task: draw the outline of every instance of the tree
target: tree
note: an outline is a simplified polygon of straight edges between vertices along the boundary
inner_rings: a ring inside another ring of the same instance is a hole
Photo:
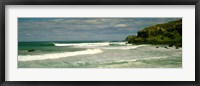
[[[178,19],[180,20],[172,21],[167,23],[154,25],[155,26],[151,26],[144,28],[144,29],[137,32],[137,35],[130,35],[126,37],[126,41],[128,41],[128,43],[135,44],[169,44],[171,46],[175,45],[176,46],[182,46],[182,19]]]

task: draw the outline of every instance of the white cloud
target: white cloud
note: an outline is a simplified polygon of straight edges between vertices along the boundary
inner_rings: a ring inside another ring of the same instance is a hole
[[[115,27],[127,27],[129,25],[123,24],[119,24],[115,25]]]

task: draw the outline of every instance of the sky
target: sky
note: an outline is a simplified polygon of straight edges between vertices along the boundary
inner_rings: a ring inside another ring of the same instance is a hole
[[[165,23],[171,21],[176,20],[181,18],[18,18],[18,40],[19,42],[36,41],[118,41],[125,40],[125,38],[129,35],[136,35],[138,31],[143,29],[143,28],[157,24]]]

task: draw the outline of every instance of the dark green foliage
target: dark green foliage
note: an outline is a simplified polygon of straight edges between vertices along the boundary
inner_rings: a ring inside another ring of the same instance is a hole
[[[135,44],[168,44],[169,46],[170,47],[175,46],[177,48],[182,46],[182,19],[178,19],[180,20],[172,21],[167,23],[154,25],[154,26],[147,27],[142,30],[137,32],[137,36],[133,35],[129,35],[126,39],[127,42],[128,40],[128,43]]]

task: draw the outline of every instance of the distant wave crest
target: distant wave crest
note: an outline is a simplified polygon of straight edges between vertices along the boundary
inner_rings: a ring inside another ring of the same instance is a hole
[[[107,42],[103,42],[101,43],[70,43],[66,44],[62,43],[54,43],[55,46],[105,46],[110,44]]]
[[[99,42],[95,43],[54,43],[55,46],[72,46],[85,47],[90,47],[103,46],[116,45],[127,45],[126,42]]]
[[[123,50],[135,49],[142,46],[148,46],[146,45],[136,45],[132,46],[126,46],[114,47],[105,47],[101,49],[112,49],[110,50],[114,49]]]

